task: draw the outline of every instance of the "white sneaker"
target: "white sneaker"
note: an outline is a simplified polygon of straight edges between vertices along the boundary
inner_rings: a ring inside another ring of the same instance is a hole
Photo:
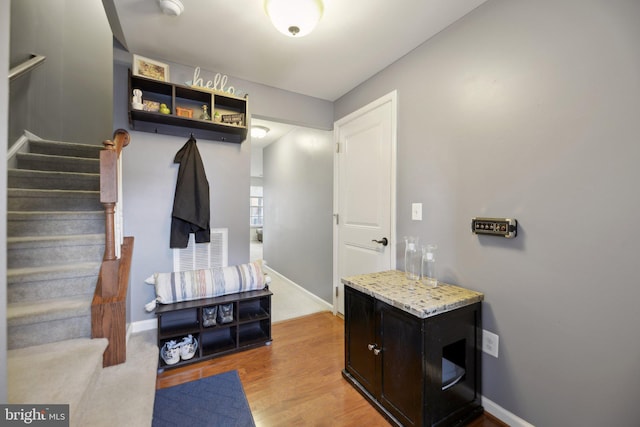
[[[194,357],[197,350],[198,344],[197,340],[191,335],[186,336],[183,340],[179,345],[180,349],[180,356],[182,360],[188,360]]]

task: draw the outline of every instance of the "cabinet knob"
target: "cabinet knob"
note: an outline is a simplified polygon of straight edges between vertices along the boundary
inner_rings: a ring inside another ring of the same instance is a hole
[[[381,349],[376,345],[378,344],[368,344],[367,348],[369,349],[367,350],[373,351],[374,355],[378,356],[381,351]]]

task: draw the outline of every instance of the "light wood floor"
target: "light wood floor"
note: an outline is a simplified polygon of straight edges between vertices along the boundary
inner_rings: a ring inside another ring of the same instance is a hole
[[[238,370],[257,427],[288,426],[386,426],[390,424],[340,375],[344,365],[344,321],[327,311],[277,323],[272,326],[272,345],[246,351],[166,371],[158,375],[156,388],[164,388],[231,370]],[[490,415],[486,414],[470,423],[471,427],[500,427],[507,426]]]

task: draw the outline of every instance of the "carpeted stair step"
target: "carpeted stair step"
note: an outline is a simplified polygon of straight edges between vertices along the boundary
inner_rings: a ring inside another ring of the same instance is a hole
[[[60,235],[85,234],[103,234],[105,231],[105,214],[103,210],[98,211],[81,211],[21,212],[15,212],[11,211],[7,212],[7,233],[8,237],[29,236]]]
[[[134,334],[128,339],[126,363],[102,369],[102,355],[107,345],[106,339],[77,339],[8,351],[7,363],[8,377],[8,404],[31,404],[35,402],[70,405],[70,426],[108,427],[115,426],[151,426],[154,406],[158,353],[155,330]]]
[[[65,190],[99,191],[100,187],[100,174],[69,172],[44,171],[17,169],[8,169],[8,188],[19,188]]]
[[[89,391],[94,388],[101,375],[103,354],[108,344],[107,339],[77,339],[7,351],[8,393],[8,403],[17,404],[45,403],[50,404],[70,404],[70,426],[82,426],[80,418],[83,413],[82,408],[91,404]],[[112,407],[112,411],[117,412],[120,408]]]
[[[85,263],[58,265],[43,267],[12,269],[7,270],[7,303],[16,303],[33,302],[50,298],[63,298],[78,295],[92,295],[95,289],[101,264],[97,263]]]
[[[35,267],[84,262],[94,262],[101,261],[104,255],[105,239],[104,234],[90,234],[88,235],[53,236],[13,237],[7,238],[7,265],[8,269]]]
[[[78,426],[104,427],[121,426],[151,426],[152,422],[155,396],[155,389],[157,372],[158,350],[155,329],[131,335],[127,343],[126,363],[104,368],[93,391],[88,393],[91,404],[81,408],[82,416]]]
[[[100,153],[104,146],[99,145],[94,145],[73,143],[47,140],[29,140],[29,152],[33,153],[42,154],[62,156],[99,159]]]
[[[89,338],[91,334],[91,309],[92,295],[68,298],[43,300],[37,302],[15,303],[7,304],[7,340],[9,349],[21,348],[53,342],[79,338]]]
[[[94,173],[99,173],[100,164],[99,159],[92,159],[77,157],[60,156],[32,153],[18,153],[16,156],[18,169],[43,170],[69,172]]]
[[[93,211],[103,209],[100,199],[99,191],[48,190],[24,189],[19,189],[9,188],[7,191],[8,195],[7,208],[8,211],[68,211],[73,210],[86,211],[90,210]]]

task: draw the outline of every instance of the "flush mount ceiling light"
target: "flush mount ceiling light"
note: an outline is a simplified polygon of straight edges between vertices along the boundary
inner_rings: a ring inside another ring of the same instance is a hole
[[[315,27],[321,18],[323,11],[323,5],[322,0],[265,0],[264,5],[265,10],[270,19],[277,30],[286,35],[292,37],[302,37],[310,33]]]
[[[160,7],[164,14],[171,16],[180,16],[184,10],[184,6],[180,0],[158,0]]]
[[[254,138],[261,139],[265,137],[266,135],[270,130],[269,128],[262,126],[252,126],[251,129],[251,137]]]

